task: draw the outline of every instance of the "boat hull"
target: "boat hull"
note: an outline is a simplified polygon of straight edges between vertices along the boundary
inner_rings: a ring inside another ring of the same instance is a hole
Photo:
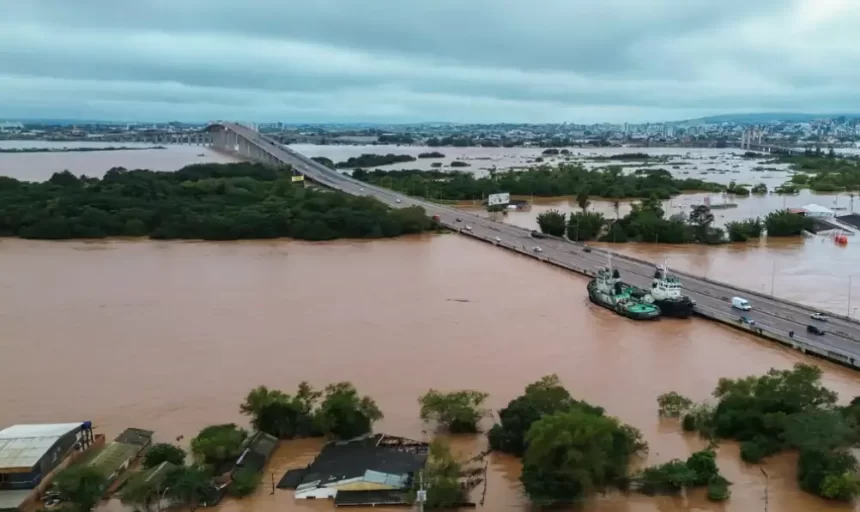
[[[686,298],[679,300],[655,300],[654,304],[660,308],[662,316],[673,318],[680,318],[684,319],[689,318],[693,315],[694,305],[688,298]]]
[[[656,320],[661,316],[661,312],[658,306],[646,312],[634,311],[625,307],[614,304],[605,299],[598,293],[594,289],[596,283],[593,281],[588,284],[588,290],[589,300],[596,305],[607,309],[619,315],[635,320],[643,321],[646,320]]]

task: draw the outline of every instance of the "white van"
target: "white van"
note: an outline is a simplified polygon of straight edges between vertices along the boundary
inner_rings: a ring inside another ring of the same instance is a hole
[[[738,297],[733,297],[731,300],[732,307],[738,309],[747,311],[751,309],[749,302],[745,299]]]

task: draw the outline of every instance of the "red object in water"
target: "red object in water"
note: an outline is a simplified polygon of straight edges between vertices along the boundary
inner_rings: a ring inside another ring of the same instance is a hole
[[[834,236],[834,242],[839,245],[847,245],[848,241],[848,237],[845,235],[839,234]]]

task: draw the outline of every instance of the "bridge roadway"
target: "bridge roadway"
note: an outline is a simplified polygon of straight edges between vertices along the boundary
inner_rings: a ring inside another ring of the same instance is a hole
[[[317,183],[354,195],[369,195],[393,207],[421,206],[431,215],[437,215],[445,226],[463,233],[581,273],[593,273],[598,267],[607,265],[610,253],[593,247],[590,252],[584,252],[584,245],[559,239],[533,239],[528,229],[492,221],[469,212],[399,194],[389,190],[358,181],[318,163],[246,127],[225,122],[223,126],[268,152],[270,156],[286,164],[290,164],[299,172]],[[860,369],[860,323],[844,317],[830,315],[828,323],[812,321],[809,316],[818,310],[730,285],[679,272],[672,272],[681,277],[685,292],[697,302],[697,308],[704,316],[727,323],[736,323],[742,314],[755,321],[758,328],[787,339],[790,331],[794,332],[794,340],[815,348],[818,353],[829,352],[836,359]],[[612,253],[612,265],[621,272],[622,279],[634,285],[649,288],[655,269],[652,263]],[[752,306],[752,311],[742,312],[731,308],[730,299],[736,295],[748,299]],[[808,334],[805,327],[810,324],[819,325],[827,331],[823,336]],[[533,250],[538,246],[543,250],[539,254]],[[502,242],[495,242],[497,236]]]

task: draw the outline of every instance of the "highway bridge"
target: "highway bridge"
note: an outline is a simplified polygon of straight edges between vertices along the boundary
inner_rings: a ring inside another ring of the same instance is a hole
[[[245,126],[235,123],[222,122],[208,127],[214,147],[250,160],[276,165],[287,165],[318,184],[350,194],[372,196],[392,207],[422,206],[429,215],[437,215],[442,224],[451,229],[494,245],[536,258],[542,261],[586,275],[591,275],[601,266],[605,266],[610,256],[609,252],[560,239],[551,238],[535,239],[527,229],[497,222],[469,212],[407,196],[376,186],[361,182],[327,167]],[[676,272],[682,279],[685,290],[697,303],[697,314],[779,342],[798,350],[815,354],[860,369],[860,323],[847,317],[830,315],[829,323],[824,324],[810,319],[815,309],[750,290],[692,275]],[[649,288],[655,269],[654,263],[612,253],[612,265],[620,271],[623,279],[637,286]],[[749,300],[753,309],[746,313],[730,308],[730,298],[738,295]],[[824,335],[809,334],[805,328],[810,324],[817,324],[827,331]],[[754,320],[756,325],[751,327],[738,321],[742,315]]]

